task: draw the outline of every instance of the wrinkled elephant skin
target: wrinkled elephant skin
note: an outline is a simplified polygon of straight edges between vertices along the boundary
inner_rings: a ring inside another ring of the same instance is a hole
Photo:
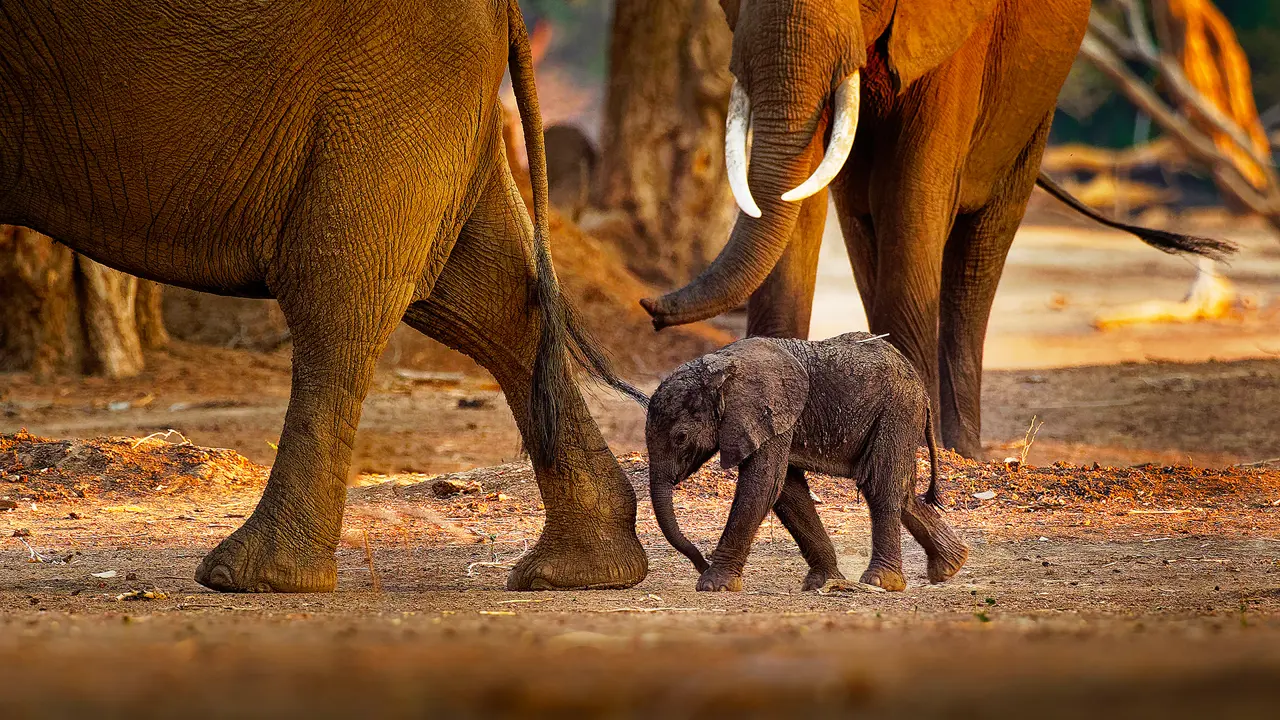
[[[935,403],[944,444],[971,458],[980,454],[980,400],[984,335],[1005,258],[1035,185],[1059,90],[1075,58],[1088,21],[1090,0],[721,0],[734,36],[730,69],[736,82],[727,125],[726,157],[734,194],[743,210],[721,255],[691,284],[659,298],[642,300],[657,328],[705,319],[748,302],[748,334],[806,339],[829,193],[834,202],[871,332],[884,335],[914,364]],[[1213,255],[1226,248],[1221,242],[1125,227],[1161,250]],[[753,136],[747,165],[746,128]]]
[[[333,0],[280,0],[268,3],[182,0],[7,2],[0,21],[0,222],[31,227],[106,265],[147,278],[209,292],[278,299],[294,339],[292,392],[277,456],[264,495],[250,519],[204,559],[195,577],[219,591],[330,591],[336,584],[335,562],[354,435],[375,364],[393,328],[402,321],[478,360],[501,384],[535,464],[547,515],[544,534],[507,579],[511,589],[630,586],[645,577],[646,559],[634,531],[635,495],[595,426],[573,380],[566,347],[575,342],[548,253],[545,159],[525,26],[515,1],[438,0],[415,3],[350,3]],[[505,161],[498,90],[508,64],[527,133],[535,192],[536,229],[531,225]],[[598,374],[620,386],[600,362],[589,362]],[[573,356],[600,359],[591,347]]]
[[[818,516],[804,473],[810,471],[856,479],[871,514],[872,544],[870,564],[860,581],[892,591],[904,590],[900,534],[903,524],[926,551],[930,582],[943,582],[960,570],[969,555],[965,544],[940,517],[935,445],[927,393],[912,365],[891,345],[865,333],[851,333],[820,342],[765,338],[745,339],[681,366],[659,386],[651,401],[645,432],[650,462],[650,490],[655,516],[667,540],[699,569],[698,591],[740,591],[748,553],[760,524],[772,509],[794,538],[810,568],[801,586],[805,591],[819,589],[830,579],[842,579],[835,549]],[[738,467],[738,482],[728,521],[709,562],[681,531],[675,516],[671,490],[719,452],[722,467]],[[928,491],[915,496],[915,449],[922,439],[930,449],[931,473]]]

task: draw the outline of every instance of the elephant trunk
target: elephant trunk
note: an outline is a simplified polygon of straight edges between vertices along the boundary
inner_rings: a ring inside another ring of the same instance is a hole
[[[699,573],[705,572],[710,566],[696,546],[686,538],[680,529],[674,512],[673,501],[674,484],[663,479],[650,477],[650,489],[652,506],[659,526],[665,537],[672,546],[692,561]]]
[[[821,191],[836,177],[851,152],[856,131],[860,96],[860,75],[855,71],[835,88],[830,139],[822,160],[809,176],[816,159],[815,142],[822,134],[821,113],[797,122],[788,108],[765,105],[753,114],[746,93],[735,81],[726,128],[726,155],[731,189],[742,211],[726,246],[708,268],[686,286],[656,299],[645,299],[640,302],[653,318],[655,329],[707,319],[741,305],[766,279],[786,249],[800,212],[800,201]],[[747,134],[754,136],[750,167],[747,162]]]

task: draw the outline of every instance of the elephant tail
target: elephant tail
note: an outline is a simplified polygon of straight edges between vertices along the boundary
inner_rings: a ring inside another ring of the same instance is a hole
[[[566,351],[592,376],[645,405],[648,398],[637,389],[619,378],[598,346],[586,333],[563,297],[551,258],[549,223],[549,197],[543,124],[534,79],[534,70],[527,30],[517,0],[508,0],[509,70],[526,144],[533,198],[535,270],[534,301],[540,310],[541,332],[534,365],[530,406],[533,447],[528,448],[533,463],[539,467],[550,468],[556,455],[556,441],[563,408],[560,399],[571,376],[566,361]]]
[[[926,411],[925,434],[930,460],[930,481],[923,499],[924,503],[940,509],[944,509],[938,485],[939,474],[936,441],[932,417],[931,402],[926,399]]]
[[[1170,254],[1183,253],[1190,253],[1218,260],[1223,260],[1237,251],[1237,246],[1232,242],[1141,227],[1112,220],[1098,213],[1073,196],[1054,181],[1042,169],[1037,178],[1037,184],[1056,199],[1089,218],[1103,225],[1134,235],[1150,246]]]

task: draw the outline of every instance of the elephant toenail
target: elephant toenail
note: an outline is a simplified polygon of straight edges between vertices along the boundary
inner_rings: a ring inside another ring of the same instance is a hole
[[[234,585],[234,581],[230,569],[223,565],[216,565],[209,574],[208,579],[208,586],[214,589],[223,590],[233,589]]]

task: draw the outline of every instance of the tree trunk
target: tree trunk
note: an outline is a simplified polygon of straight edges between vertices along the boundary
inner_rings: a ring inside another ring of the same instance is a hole
[[[150,281],[140,279],[137,284],[135,304],[137,332],[143,349],[149,350],[160,349],[169,343],[170,337],[163,323],[162,294],[163,285]]]
[[[0,371],[30,371],[42,379],[58,373],[78,372],[81,368],[83,343],[76,290],[76,260],[73,252],[26,228],[0,226]]]
[[[31,230],[0,225],[0,371],[29,371],[42,380],[56,374],[91,372],[118,379],[139,374],[144,367],[143,348],[157,348],[168,341],[160,314],[160,286],[102,266]]]
[[[635,273],[655,284],[672,287],[684,284],[709,263],[728,237],[736,212],[728,187],[724,159],[724,126],[732,78],[727,70],[732,38],[717,0],[616,0],[600,164],[593,205],[621,223],[603,222],[598,232],[617,245]]]

